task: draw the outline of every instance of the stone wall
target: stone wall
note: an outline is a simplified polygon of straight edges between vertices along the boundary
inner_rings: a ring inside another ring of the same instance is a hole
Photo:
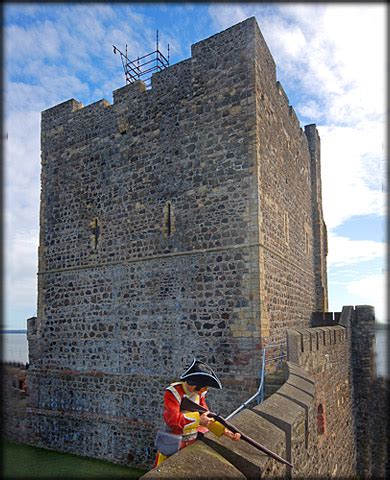
[[[378,378],[376,373],[375,360],[375,337],[374,333],[375,319],[374,307],[369,306],[357,306],[354,311],[349,307],[350,313],[349,322],[352,333],[351,339],[352,359],[352,372],[354,388],[354,405],[355,431],[357,450],[357,473],[364,478],[387,478],[390,472],[389,463],[389,412],[388,408],[389,392],[389,379]]]
[[[316,388],[316,395],[314,409],[314,416],[322,414],[325,432],[315,435],[317,447],[317,472],[321,477],[330,474],[339,477],[353,476],[356,471],[356,459],[354,419],[353,410],[353,395],[350,354],[350,347],[347,328],[340,326],[326,326],[313,328],[288,331],[288,348],[290,361],[294,362],[311,374],[315,382]],[[317,424],[312,432],[318,431]]]
[[[2,433],[5,438],[16,442],[29,443],[33,441],[33,431],[31,427],[30,418],[27,412],[27,402],[29,391],[29,387],[27,383],[27,372],[25,364],[9,363],[0,363],[1,370],[2,388]]]
[[[219,440],[210,434],[166,461],[162,466],[149,472],[145,478],[181,478],[191,470],[191,478],[253,478],[282,476],[304,478],[333,476],[337,478],[387,478],[389,473],[388,448],[388,404],[389,380],[375,377],[375,353],[372,335],[374,313],[371,306],[344,307],[342,313],[313,316],[313,323],[333,323],[312,328],[292,330],[288,332],[288,359],[285,384],[261,405],[242,411],[231,419],[232,423],[260,443],[292,462],[295,467],[292,471],[242,442],[235,443],[223,438]],[[152,424],[139,420],[131,425],[137,442],[129,440],[127,408],[133,413],[139,408],[132,401],[131,392],[139,379],[129,376],[127,386],[120,375],[114,383],[112,377],[101,372],[85,372],[63,370],[59,376],[48,370],[46,390],[37,389],[29,368],[27,390],[25,366],[3,365],[3,389],[4,435],[12,440],[43,446],[41,438],[50,439],[50,448],[74,451],[73,444],[81,446],[75,453],[96,457],[96,450],[103,448],[122,463],[131,463],[141,455],[152,456],[156,450],[142,451],[145,430],[152,438],[155,432]],[[37,396],[43,397],[42,414],[37,410],[32,417],[25,401],[37,402]],[[156,392],[156,385],[144,385],[149,395]],[[107,409],[105,414],[99,414],[103,404]],[[91,387],[90,378],[94,379],[93,391],[87,392]],[[113,403],[118,410],[112,410]]]
[[[294,111],[280,83],[276,81],[275,66],[260,31],[256,24],[255,33],[256,129],[256,157],[259,228],[260,319],[263,344],[279,342],[285,339],[285,332],[287,328],[307,326],[312,311],[316,310],[319,300],[316,288],[317,260],[324,252],[317,252],[318,246],[316,241],[314,212],[321,197],[317,182],[313,182],[313,169],[308,139],[301,127]],[[317,163],[317,174],[321,166]],[[317,148],[318,162],[320,155]]]
[[[312,212],[313,234],[313,254],[315,269],[316,295],[316,311],[327,312],[328,308],[327,262],[328,245],[327,240],[327,231],[322,208],[322,193],[321,170],[320,139],[315,124],[305,126],[305,133],[308,141],[310,156],[310,177],[312,192]]]
[[[175,380],[195,356],[216,369],[226,389],[214,393],[210,404],[226,415],[257,389],[262,346],[283,339],[287,328],[308,326],[311,312],[316,309],[316,270],[312,195],[320,199],[318,191],[312,191],[309,143],[275,75],[275,63],[253,17],[239,24],[192,46],[191,57],[153,76],[150,90],[140,81],[114,91],[112,104],[104,100],[85,106],[73,99],[42,112],[42,173],[37,320],[29,322],[30,376],[35,391],[28,404],[42,445],[122,462],[131,454],[138,465],[152,461],[153,430],[161,424],[163,387]],[[111,446],[116,440],[121,446],[117,450]],[[70,441],[62,441],[69,433]]]

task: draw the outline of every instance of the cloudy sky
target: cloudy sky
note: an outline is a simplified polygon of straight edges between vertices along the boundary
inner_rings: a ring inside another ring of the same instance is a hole
[[[4,9],[4,179],[4,326],[8,328],[26,328],[26,318],[36,314],[37,286],[40,174],[40,111],[74,97],[85,105],[105,98],[112,103],[112,91],[126,84],[119,57],[112,52],[112,44],[122,49],[128,44],[130,58],[134,58],[154,50],[155,32],[159,29],[161,50],[170,44],[171,65],[190,56],[190,45],[251,16],[255,16],[277,65],[277,75],[298,115],[302,126],[316,122],[321,137],[322,159],[323,203],[329,238],[328,272],[330,311],[340,311],[343,305],[374,304],[379,321],[386,321],[385,295],[386,269],[385,250],[386,134],[386,8],[385,4],[270,4],[258,3],[220,4],[141,4],[129,3],[67,4],[9,3]]]

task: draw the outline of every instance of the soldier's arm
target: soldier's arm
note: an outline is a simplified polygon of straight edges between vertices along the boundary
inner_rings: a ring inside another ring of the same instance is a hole
[[[207,426],[208,430],[209,430],[215,435],[218,437],[224,435],[233,440],[239,440],[241,436],[242,435],[238,434],[232,432],[223,426],[220,422],[213,420]],[[209,410],[206,400],[205,395],[201,395],[200,401],[200,405],[208,410]]]

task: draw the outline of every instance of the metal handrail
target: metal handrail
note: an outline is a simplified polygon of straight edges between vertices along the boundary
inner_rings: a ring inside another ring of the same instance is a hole
[[[256,398],[260,396],[261,398],[259,404],[262,400],[264,391],[264,382],[265,360],[265,352],[266,348],[263,348],[262,355],[261,381],[258,389],[254,395],[247,400],[239,407],[226,417],[224,417],[228,420],[232,417],[238,413],[243,409]]]
[[[260,375],[260,384],[258,389],[254,395],[253,395],[225,418],[228,420],[245,408],[249,404],[257,398],[258,398],[258,405],[264,400],[264,391],[265,375],[266,353],[266,349],[272,347],[285,344],[287,342],[280,342],[278,343],[270,344],[263,348],[262,353],[262,363]],[[274,360],[286,357],[286,354],[284,354],[276,357],[272,357],[268,360]]]

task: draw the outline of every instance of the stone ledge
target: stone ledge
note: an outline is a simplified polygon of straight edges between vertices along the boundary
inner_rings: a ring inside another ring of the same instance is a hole
[[[233,442],[225,436],[218,438],[209,433],[203,437],[203,441],[211,447],[233,465],[247,478],[260,478],[265,470],[271,471],[273,475],[285,475],[285,466],[272,459],[266,454],[258,450],[244,441]],[[250,410],[244,410],[235,416],[230,422],[247,435],[268,449],[273,451],[281,456],[285,456],[285,448],[284,433],[279,428]]]
[[[212,479],[216,478],[225,479],[245,479],[246,477],[237,469],[220,455],[203,442],[197,442],[180,451],[179,453],[169,458],[158,467],[150,471],[141,477],[143,479],[157,479],[164,478],[187,479]]]

